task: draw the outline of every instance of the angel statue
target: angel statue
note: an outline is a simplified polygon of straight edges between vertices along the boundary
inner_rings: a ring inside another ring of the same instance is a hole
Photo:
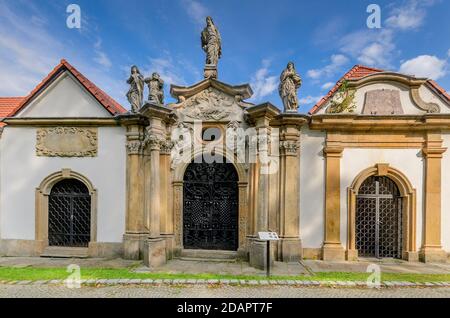
[[[145,83],[148,85],[149,91],[148,100],[151,102],[155,102],[155,103],[163,105],[164,103],[164,93],[163,89],[164,85],[164,81],[163,81],[158,73],[154,72],[151,77],[145,79]]]
[[[131,68],[131,74],[127,82],[130,86],[127,96],[128,100],[131,105],[131,110],[134,114],[139,111],[143,104],[144,79],[144,78],[139,71],[138,67],[134,65]]]
[[[221,57],[221,38],[220,34],[218,30],[214,24],[212,18],[208,16],[206,19],[206,26],[201,34],[201,39],[202,47],[206,54],[206,65],[212,65],[217,66],[218,61]]]
[[[302,80],[299,74],[296,72],[295,67],[293,62],[289,62],[286,69],[282,73],[280,77],[279,93],[283,103],[285,112],[297,112],[299,105],[297,94],[297,90],[302,86]]]

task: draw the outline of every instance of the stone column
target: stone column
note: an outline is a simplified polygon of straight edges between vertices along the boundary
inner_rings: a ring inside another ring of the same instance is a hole
[[[442,249],[441,240],[441,188],[442,184],[441,177],[441,163],[443,155],[447,149],[442,147],[442,140],[440,132],[427,134],[425,146],[423,150],[423,154],[425,159],[425,188],[424,199],[423,240],[423,244],[419,256],[422,261],[427,262],[447,262],[447,253]]]
[[[299,203],[300,179],[300,153],[299,149],[300,129],[302,124],[306,122],[304,118],[297,114],[282,114],[280,118],[281,129],[280,134],[280,157],[281,161],[280,170],[280,204],[279,208],[280,214],[280,226],[281,250],[280,256],[282,261],[287,262],[298,262],[302,257],[302,248],[300,236],[300,207]]]
[[[146,118],[138,114],[129,114],[119,117],[121,124],[126,127],[127,131],[126,135],[127,137],[126,145],[127,151],[126,190],[126,227],[123,240],[124,258],[137,260],[142,258],[144,242],[148,234],[145,224],[144,209],[144,194],[143,147],[144,131],[148,123]]]
[[[160,176],[161,198],[160,205],[161,203],[161,236],[165,238],[166,244],[167,259],[173,259],[175,244],[174,229],[173,197],[170,174],[170,165],[172,144],[170,140],[166,140],[161,144],[160,169]]]
[[[340,161],[342,156],[343,148],[335,145],[329,144],[327,140],[327,145],[324,149],[324,154],[326,159],[325,198],[325,233],[324,244],[322,250],[322,256],[324,261],[338,261],[345,260],[345,251],[341,243],[340,236]]]
[[[266,256],[267,250],[266,242],[258,239],[258,232],[263,231],[269,231],[269,176],[268,172],[270,167],[268,162],[264,159],[268,157],[269,153],[268,144],[268,139],[270,135],[270,122],[275,116],[279,114],[279,110],[274,106],[268,103],[248,108],[249,120],[254,124],[259,137],[257,159],[258,162],[254,165],[258,168],[254,172],[258,174],[257,180],[257,185],[258,193],[255,210],[255,232],[249,248],[249,257],[250,265],[264,270],[267,266],[267,258]]]
[[[150,124],[145,141],[146,149],[150,154],[150,188],[146,192],[149,201],[147,215],[147,222],[149,230],[149,234],[148,238],[145,242],[144,251],[144,265],[151,267],[157,267],[164,264],[167,260],[166,243],[165,238],[161,236],[161,192],[166,190],[161,188],[160,169],[160,146],[166,141],[165,122],[168,118],[170,110],[161,106],[148,103],[142,108],[141,113],[149,118]]]

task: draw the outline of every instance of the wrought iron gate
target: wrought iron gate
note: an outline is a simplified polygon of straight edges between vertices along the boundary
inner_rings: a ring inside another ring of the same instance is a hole
[[[382,258],[401,258],[402,250],[402,202],[398,188],[392,180],[386,177],[379,177],[373,176],[364,181],[360,189],[357,197],[356,218],[356,247],[360,256],[364,256]]]
[[[91,197],[87,188],[82,182],[74,179],[68,179],[59,182],[53,186],[49,197],[48,222],[48,237],[50,246],[85,247],[87,247],[90,240],[91,206]]]
[[[238,246],[238,175],[233,165],[229,163],[191,163],[187,168],[184,178],[183,203],[183,244],[185,249],[233,250],[237,250]]]

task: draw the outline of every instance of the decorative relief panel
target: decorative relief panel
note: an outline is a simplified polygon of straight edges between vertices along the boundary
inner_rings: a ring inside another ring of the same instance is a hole
[[[364,108],[362,113],[366,115],[399,115],[404,113],[401,102],[400,95],[400,91],[396,90],[382,89],[374,90],[366,92]]]
[[[234,97],[211,87],[208,88],[176,105],[174,105],[180,109],[178,111],[182,118],[194,120],[214,121],[229,120],[240,120],[243,115],[243,110],[241,105],[240,107],[241,97],[239,96]]]
[[[36,152],[37,156],[56,157],[96,157],[98,150],[98,133],[97,128],[62,127],[52,127],[50,128],[38,128],[36,134]]]

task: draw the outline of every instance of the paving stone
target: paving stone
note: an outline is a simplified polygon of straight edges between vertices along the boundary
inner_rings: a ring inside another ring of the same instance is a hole
[[[269,285],[269,281],[265,280],[260,280],[259,283],[261,285]]]
[[[199,279],[195,282],[198,284],[204,284],[208,282],[204,279]]]
[[[196,284],[197,280],[195,279],[188,279],[187,282],[189,284]]]
[[[39,281],[35,281],[34,280],[33,285],[43,285],[47,284],[48,280],[37,280]]]
[[[170,284],[174,281],[171,279],[163,279],[163,283],[166,284]]]
[[[158,279],[154,280],[154,283],[157,284],[162,284],[163,282],[163,280],[161,279]]]
[[[28,285],[32,283],[32,281],[28,280],[23,280],[25,281],[20,281],[16,284],[19,285]]]
[[[217,279],[210,279],[206,282],[208,282],[208,284],[218,284],[219,282],[219,280]]]
[[[287,283],[289,285],[294,285],[297,283],[293,280],[288,280]]]
[[[434,283],[430,282],[425,282],[424,285],[429,287],[433,287],[436,285]]]
[[[144,284],[150,284],[154,283],[154,280],[152,279],[143,279],[141,283]]]
[[[58,284],[62,283],[62,280],[51,280],[47,283],[50,284]]]
[[[85,280],[85,284],[95,284],[96,282],[96,280],[94,279],[90,279],[86,281]]]
[[[129,284],[140,284],[142,281],[142,279],[131,279],[126,283]]]
[[[235,285],[239,284],[239,280],[235,279],[231,279],[230,282],[231,285]]]
[[[107,281],[106,279],[106,284],[110,285],[114,285],[118,284],[120,280],[118,279],[108,279]]]
[[[130,280],[128,279],[119,279],[118,282],[118,284],[125,284]]]
[[[107,280],[108,279],[100,279],[96,281],[96,284],[106,284]]]
[[[220,283],[222,284],[226,284],[226,285],[230,284],[230,280],[228,279],[220,279]]]
[[[288,281],[286,280],[278,280],[278,284],[281,285],[287,285],[288,283]]]
[[[247,283],[247,281],[245,280],[239,280],[239,283],[242,285],[246,285]]]
[[[256,280],[250,280],[249,282],[248,280],[248,285],[258,285],[258,281]]]

